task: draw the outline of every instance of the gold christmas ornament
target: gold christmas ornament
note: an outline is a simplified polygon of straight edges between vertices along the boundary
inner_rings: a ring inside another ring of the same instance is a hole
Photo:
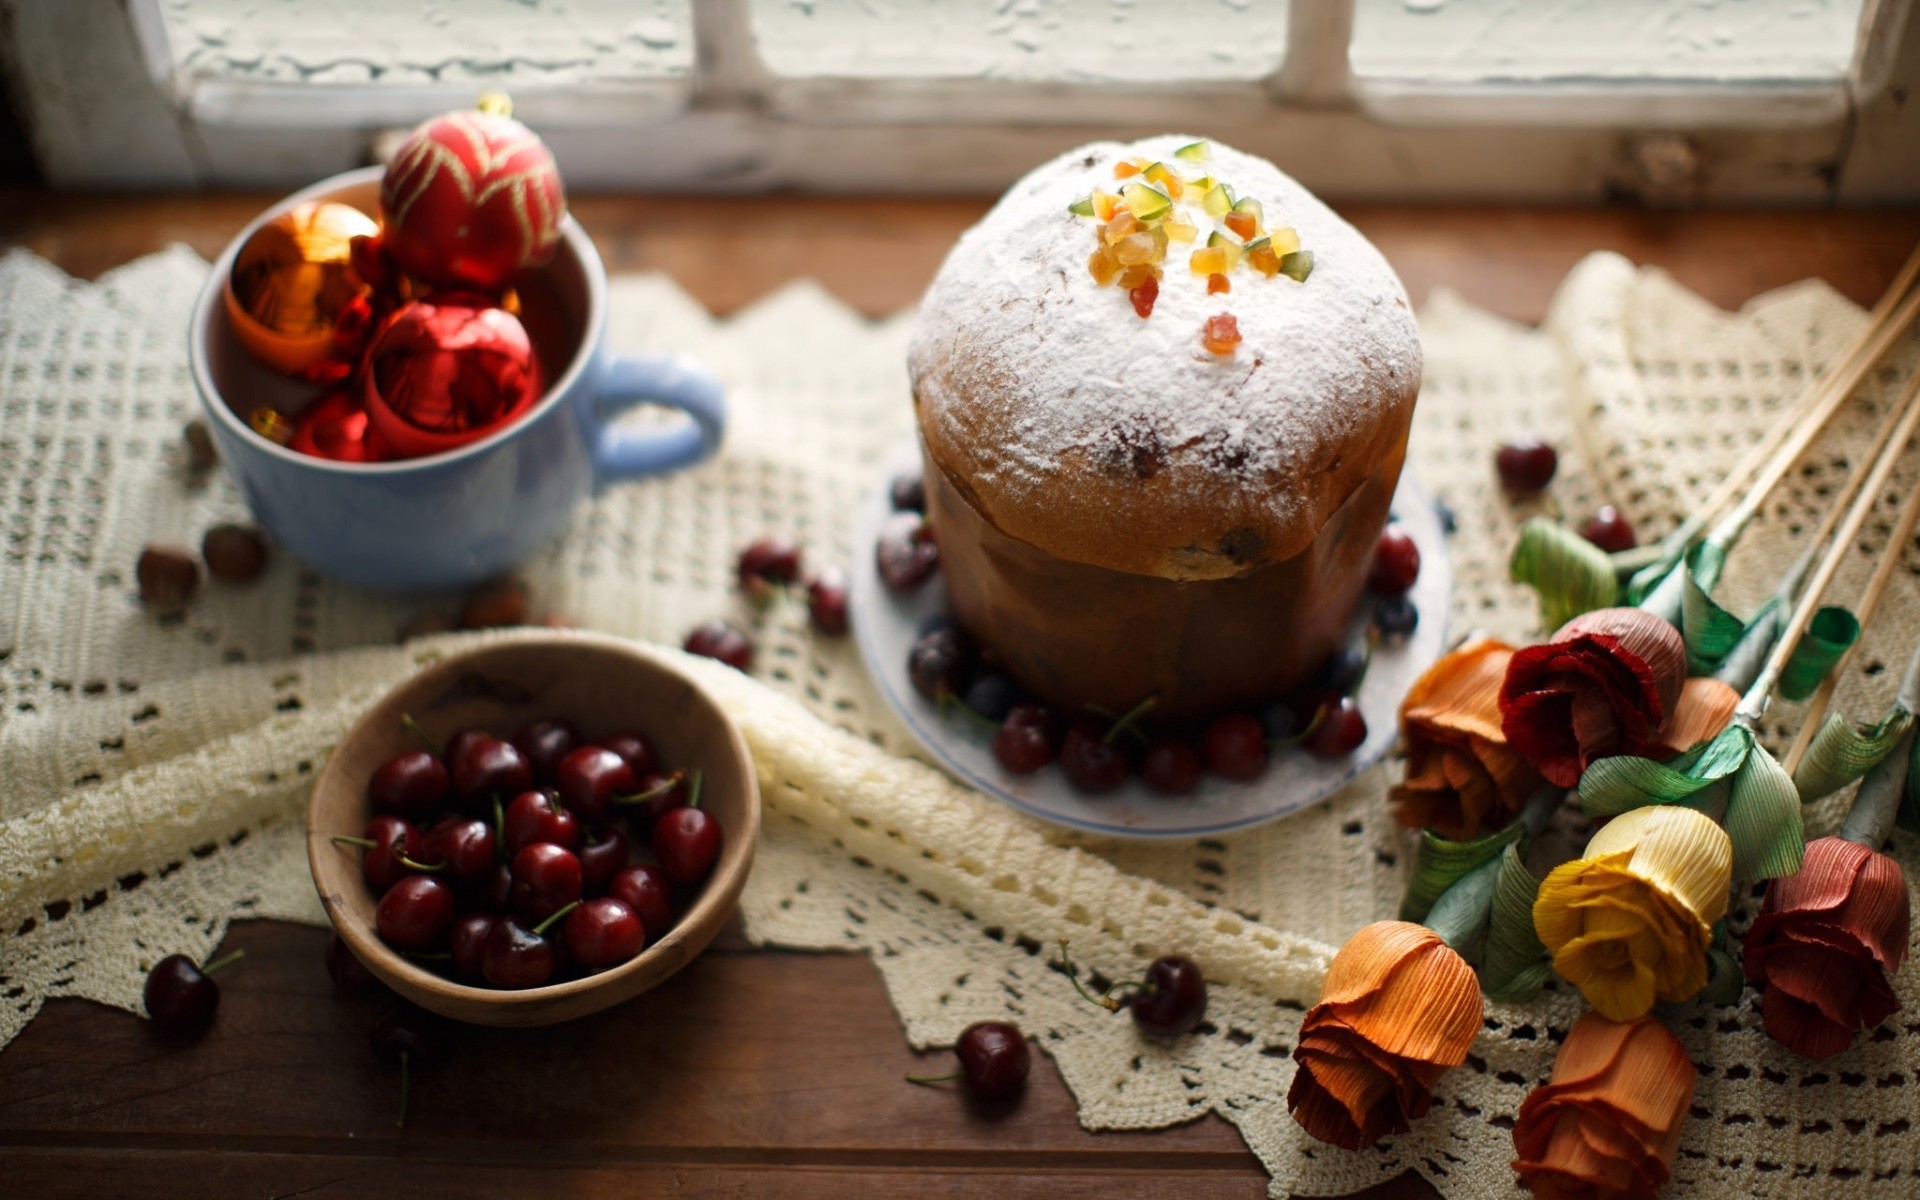
[[[237,255],[225,289],[226,308],[238,338],[257,357],[277,370],[300,376],[329,358],[335,350],[335,325],[342,312],[368,290],[351,266],[351,244],[354,237],[378,235],[379,227],[371,217],[347,204],[317,201],[295,207],[265,224],[246,241]]]

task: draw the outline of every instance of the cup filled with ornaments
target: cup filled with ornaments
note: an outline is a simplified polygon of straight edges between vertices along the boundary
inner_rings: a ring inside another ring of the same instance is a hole
[[[449,1018],[488,1025],[529,1026],[569,1020],[620,1003],[658,984],[694,958],[725,925],[746,879],[758,833],[759,801],[753,765],[740,734],[711,695],[666,656],[617,639],[581,634],[554,634],[500,642],[436,660],[373,705],[342,739],[314,785],[308,815],[308,855],[316,887],[346,949],[403,998]]]
[[[588,236],[567,212],[564,187],[551,152],[498,95],[473,110],[443,114],[416,128],[387,165],[332,176],[272,206],[240,233],[215,262],[190,318],[189,359],[217,450],[261,524],[288,550],[322,572],[363,586],[405,591],[468,586],[523,561],[563,527],[580,499],[611,484],[690,466],[716,451],[726,425],[722,387],[712,374],[684,355],[616,355],[606,346],[607,286],[604,268]],[[614,418],[639,404],[679,409],[687,420],[632,426]]]

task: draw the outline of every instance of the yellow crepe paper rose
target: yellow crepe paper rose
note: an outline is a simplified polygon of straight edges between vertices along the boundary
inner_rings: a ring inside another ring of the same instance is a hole
[[[1732,856],[1731,842],[1723,829],[1698,811],[1676,806],[1646,806],[1609,821],[1590,841],[1582,858],[1557,866],[1542,883],[1533,910],[1535,929],[1561,975],[1577,986],[1597,1011],[1614,1021],[1631,1021],[1648,1012],[1656,1001],[1676,1002],[1696,994],[1707,982],[1706,952],[1713,924],[1727,912]]]

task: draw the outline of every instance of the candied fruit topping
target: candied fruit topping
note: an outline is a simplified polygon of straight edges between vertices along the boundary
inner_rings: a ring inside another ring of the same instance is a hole
[[[1311,251],[1301,250],[1284,255],[1280,261],[1280,271],[1295,281],[1304,283],[1314,267],[1314,257]]]
[[[1122,211],[1100,229],[1100,236],[1106,244],[1113,245],[1146,228],[1144,224],[1137,220],[1130,212]]]
[[[1196,226],[1173,217],[1169,217],[1162,223],[1161,227],[1172,241],[1184,243],[1192,242],[1197,237],[1198,231]]]
[[[1114,282],[1122,271],[1121,265],[1106,246],[1102,245],[1093,252],[1088,262],[1088,269],[1098,286],[1106,286]]]
[[[1203,329],[1203,340],[1207,349],[1215,355],[1231,355],[1242,339],[1234,316],[1222,312],[1207,319]]]
[[[1125,185],[1121,191],[1127,208],[1135,218],[1144,221],[1152,220],[1163,216],[1170,210],[1172,202],[1170,196],[1165,192],[1136,180]]]
[[[1235,235],[1245,241],[1253,239],[1257,225],[1256,218],[1250,213],[1234,210],[1227,213],[1223,219],[1223,224]]]
[[[1222,275],[1232,267],[1226,247],[1209,246],[1192,252],[1189,260],[1192,273],[1205,276]]]
[[[1150,276],[1143,282],[1129,290],[1129,297],[1135,311],[1142,319],[1150,317],[1158,295],[1158,280]]]
[[[1251,268],[1257,271],[1266,278],[1272,278],[1279,272],[1279,257],[1272,248],[1271,238],[1262,238],[1246,246],[1245,260]]]
[[[1114,243],[1111,248],[1119,262],[1128,266],[1152,262],[1159,257],[1159,249],[1151,233],[1143,230]]]
[[[1234,202],[1233,192],[1225,183],[1217,183],[1208,190],[1202,199],[1202,205],[1206,212],[1215,217],[1222,217],[1232,209]]]
[[[1074,202],[1068,206],[1068,211],[1073,215],[1085,217],[1093,217],[1095,213],[1092,195],[1091,194]]]
[[[1095,218],[1103,222],[1110,222],[1121,206],[1121,196],[1095,190],[1091,198]]]
[[[1238,264],[1244,252],[1244,247],[1232,238],[1216,231],[1209,236],[1208,247],[1221,249],[1225,252],[1229,267]]]
[[[1204,161],[1210,157],[1210,147],[1208,141],[1200,140],[1182,146],[1174,151],[1175,157],[1185,161]]]
[[[1208,295],[1228,293],[1231,289],[1231,283],[1224,274],[1215,273],[1208,275],[1207,286]]]
[[[1269,237],[1274,252],[1278,255],[1284,255],[1300,249],[1300,241],[1297,233],[1291,226],[1283,226],[1272,231]]]
[[[1172,200],[1178,201],[1183,197],[1184,183],[1180,176],[1164,163],[1157,162],[1148,166],[1142,173],[1146,180],[1164,189]]]
[[[1142,168],[1138,160],[1125,160],[1115,164],[1113,174],[1115,179],[1125,179],[1142,173]]]
[[[1130,290],[1150,279],[1157,280],[1160,276],[1159,268],[1151,264],[1138,264],[1124,268],[1117,283],[1123,289]]]

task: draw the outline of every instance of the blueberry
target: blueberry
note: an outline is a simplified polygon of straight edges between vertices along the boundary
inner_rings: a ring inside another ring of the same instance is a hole
[[[1419,616],[1417,608],[1407,596],[1405,594],[1379,598],[1375,605],[1372,616],[1373,624],[1385,638],[1404,638],[1412,634],[1418,624]]]
[[[943,613],[938,613],[923,619],[916,631],[916,640],[922,640],[938,632],[958,631],[957,623],[949,616]]]
[[[972,648],[957,627],[950,627],[925,634],[915,642],[909,653],[908,671],[911,684],[922,696],[937,703],[962,692],[971,663]]]
[[[1300,728],[1299,716],[1291,705],[1281,700],[1269,700],[1259,705],[1255,711],[1268,741],[1289,741],[1298,735]]]
[[[1330,655],[1315,672],[1310,683],[1311,690],[1318,692],[1331,692],[1342,695],[1351,694],[1358,686],[1368,667],[1368,657],[1364,647],[1349,645]]]
[[[1450,534],[1456,532],[1458,524],[1455,512],[1444,500],[1437,497],[1433,499],[1433,505],[1444,532]]]
[[[925,512],[927,506],[924,479],[919,473],[902,473],[891,480],[889,491],[890,506],[896,511]]]
[[[981,676],[968,687],[964,695],[964,702],[968,708],[983,718],[996,722],[1003,721],[1020,698],[1020,690],[1008,677],[996,673],[989,673]]]

